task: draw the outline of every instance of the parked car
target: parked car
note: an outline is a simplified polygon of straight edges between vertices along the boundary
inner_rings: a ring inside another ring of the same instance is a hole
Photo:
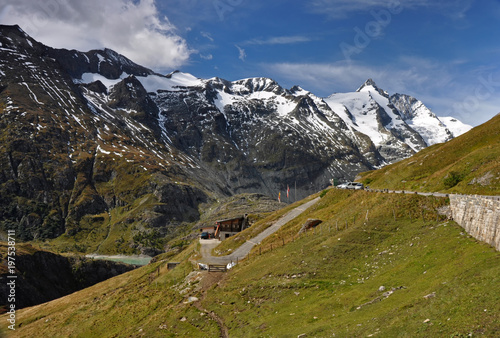
[[[362,190],[364,189],[364,187],[362,183],[352,182],[348,185],[347,189]]]
[[[200,238],[203,239],[208,239],[210,238],[210,234],[207,232],[202,232]]]
[[[364,189],[364,185],[362,183],[354,182],[346,182],[348,183],[344,183],[337,186],[337,188],[343,189],[347,189],[360,190]]]

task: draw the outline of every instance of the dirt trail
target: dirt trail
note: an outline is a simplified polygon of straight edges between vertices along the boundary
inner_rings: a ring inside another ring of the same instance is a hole
[[[215,312],[205,309],[202,305],[208,291],[213,285],[218,283],[227,275],[222,273],[216,272],[207,272],[205,271],[201,280],[201,287],[200,291],[201,295],[201,299],[194,302],[193,305],[200,311],[207,314],[208,316],[216,322],[220,330],[220,337],[225,338],[229,337],[228,333],[228,329],[224,322],[222,318],[218,316]]]
[[[209,311],[202,306],[200,301],[198,301],[193,303],[194,306],[200,311],[205,313],[212,319],[216,322],[219,327],[220,331],[220,337],[223,338],[227,338],[229,337],[228,330],[227,326],[225,325],[223,320],[214,312],[213,311]]]

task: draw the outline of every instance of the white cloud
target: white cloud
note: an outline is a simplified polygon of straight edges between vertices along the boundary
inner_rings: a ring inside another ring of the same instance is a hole
[[[313,39],[307,37],[298,35],[299,36],[283,36],[266,38],[266,39],[257,38],[245,41],[243,44],[246,45],[265,45],[288,44],[292,44],[306,42],[310,41]]]
[[[422,7],[433,8],[438,13],[457,19],[464,18],[466,13],[469,9],[473,0],[445,0],[441,1],[427,0],[314,0],[309,2],[309,7],[312,12],[320,14],[324,14],[334,19],[339,19],[347,17],[350,13],[381,9],[385,9],[394,10],[398,12],[407,9],[414,9]]]
[[[246,54],[245,49],[242,48],[237,45],[234,46],[238,49],[239,53],[239,59],[243,61],[245,61],[247,55]]]
[[[354,91],[370,77],[376,81],[382,78],[384,71],[357,64],[342,61],[334,63],[276,63],[263,65],[267,72],[271,72],[278,75],[279,77],[294,81],[299,81],[299,83],[295,83],[306,89],[315,92],[322,92],[322,95],[330,94],[334,91]]]
[[[452,88],[458,80],[453,76],[453,68],[434,60],[409,56],[402,56],[396,61],[383,66],[372,66],[361,62],[349,61],[341,61],[330,63],[273,63],[264,65],[265,71],[277,74],[282,78],[302,82],[298,84],[307,89],[321,91],[323,96],[338,91],[354,91],[370,77],[380,86],[391,93],[397,92],[406,94],[442,91],[443,88]],[[448,63],[453,64],[452,59]]]
[[[348,14],[352,12],[365,11],[368,9],[378,7],[386,7],[389,1],[385,0],[315,0],[310,2],[310,9],[314,12],[321,14],[325,14],[333,18],[344,18]]]
[[[138,1],[126,0],[71,0],[59,1],[55,0],[47,1],[18,0],[7,5],[0,5],[3,9],[0,14],[0,20],[5,24],[17,24],[34,38],[52,47],[75,49],[84,51],[101,48],[110,48],[126,56],[139,64],[156,69],[169,69],[176,68],[186,63],[193,52],[188,46],[185,40],[176,33],[176,29],[169,21],[167,17],[162,17],[157,9],[153,0],[142,0]]]
[[[209,54],[205,55],[200,53],[199,55],[202,59],[207,60],[211,60],[213,59],[213,55],[211,54]]]
[[[210,33],[202,31],[201,33],[200,31],[200,35],[204,37],[212,42],[214,42],[214,38],[212,37]]]

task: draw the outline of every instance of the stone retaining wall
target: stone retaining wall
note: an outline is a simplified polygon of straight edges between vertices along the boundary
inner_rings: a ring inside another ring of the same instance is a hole
[[[487,243],[494,247],[500,251],[500,197],[494,196],[482,196],[460,195],[450,195],[450,204],[453,220],[463,227],[470,235],[479,240]]]

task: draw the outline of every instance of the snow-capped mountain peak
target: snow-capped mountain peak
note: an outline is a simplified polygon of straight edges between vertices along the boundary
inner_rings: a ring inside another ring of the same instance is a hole
[[[109,214],[115,207],[137,206],[137,226],[150,229],[160,227],[167,232],[174,223],[193,222],[198,216],[199,204],[218,197],[241,193],[256,192],[273,196],[292,182],[297,182],[297,197],[302,198],[327,186],[330,179],[351,180],[360,172],[370,170],[407,157],[430,144],[455,136],[463,129],[458,121],[451,119],[440,120],[418,100],[401,94],[390,97],[370,79],[357,91],[337,94],[322,98],[297,86],[287,90],[271,79],[262,77],[230,81],[218,78],[204,79],[178,71],[165,75],[158,74],[109,49],[94,50],[87,52],[51,48],[31,39],[16,26],[0,26],[0,111],[5,133],[3,148],[7,158],[0,162],[0,170],[11,201],[29,198],[35,206],[40,201],[47,203],[43,217],[30,217],[31,207],[19,209],[24,214],[11,214],[12,225],[22,219],[32,238],[50,232],[52,236],[78,231],[78,222],[83,218],[87,225],[89,215]],[[450,133],[445,125],[453,125]]]
[[[368,135],[378,149],[383,153],[388,162],[396,159],[391,156],[399,152],[393,148],[405,149],[405,145],[414,151],[418,151],[432,144],[445,142],[456,136],[437,116],[420,101],[408,95],[396,94],[391,96],[385,91],[378,87],[372,79],[368,79],[356,92],[330,95],[325,101],[347,125],[357,132]],[[467,130],[466,126],[462,129],[458,128],[457,133],[461,130]]]
[[[379,88],[376,84],[370,77],[367,81],[356,90],[356,92],[366,92],[375,91],[379,93],[381,95],[388,98],[388,93],[385,91]]]
[[[369,170],[405,158],[433,143],[455,136],[418,100],[400,95],[391,97],[370,78],[356,92],[337,93],[323,99],[298,86],[286,90],[271,78],[260,77],[231,81],[218,78],[204,79],[178,71],[163,76],[134,63],[125,57],[109,49],[84,52],[52,49],[30,40],[17,29],[3,30],[13,38],[0,37],[4,47],[12,48],[16,53],[2,47],[2,60],[0,71],[6,74],[2,81],[22,82],[27,91],[24,96],[36,106],[45,105],[46,99],[56,97],[52,89],[60,86],[60,96],[69,98],[58,102],[73,102],[74,107],[65,108],[63,118],[71,115],[77,125],[84,124],[84,130],[96,128],[99,141],[98,151],[104,154],[119,147],[118,141],[112,144],[103,140],[112,139],[111,127],[117,125],[130,138],[129,142],[148,149],[167,166],[175,162],[199,172],[195,175],[215,177],[218,186],[226,186],[232,191],[271,191],[288,177],[302,177],[304,194],[312,192],[311,179],[316,186],[322,186],[331,177],[347,179],[362,171]],[[24,79],[16,80],[18,75],[9,68],[19,60],[18,54],[20,50],[31,60],[30,69],[35,65],[44,71],[23,74]],[[51,59],[53,71],[38,58],[36,52]],[[40,91],[35,93],[28,83],[38,83]],[[62,79],[73,79],[74,83],[66,85]],[[83,116],[94,123],[85,125]],[[170,155],[158,149],[158,145],[167,150]],[[32,43],[34,51],[26,50]],[[52,74],[50,79],[45,79],[46,74]],[[25,80],[32,75],[31,82]]]
[[[295,85],[289,91],[292,95],[297,96],[301,96],[310,94],[310,92],[304,89],[299,86]]]
[[[254,78],[250,78],[239,80],[233,82],[231,87],[233,92],[240,95],[244,95],[254,93],[263,92],[267,92],[274,93],[278,95],[284,94],[284,89],[275,81],[273,79],[261,77]]]
[[[405,122],[422,136],[427,145],[431,145],[445,142],[453,138],[453,134],[441,120],[428,108],[420,101],[408,95],[400,94],[393,94],[390,99],[392,103],[396,108]]]

